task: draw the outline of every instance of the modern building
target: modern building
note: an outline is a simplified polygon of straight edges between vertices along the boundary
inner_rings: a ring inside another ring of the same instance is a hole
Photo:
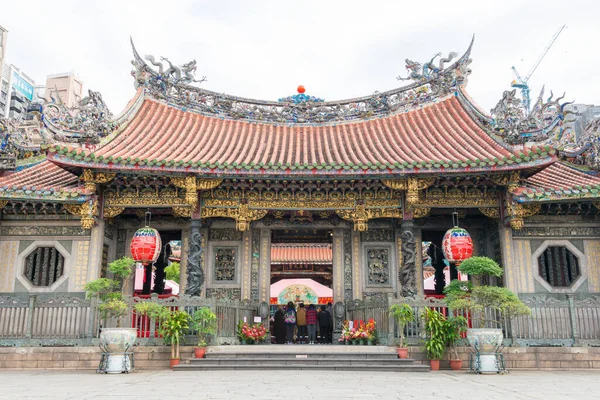
[[[0,25],[0,71],[2,71],[6,52],[6,48],[7,42],[8,31]]]
[[[29,105],[36,99],[35,86],[34,81],[17,67],[11,64],[4,64],[1,82],[0,83],[0,117],[18,120],[24,119],[28,111]]]
[[[51,97],[58,96],[63,103],[68,107],[72,107],[82,99],[83,87],[83,83],[75,73],[76,72],[66,72],[68,73],[63,73],[48,75],[46,79],[46,84],[45,97],[47,101],[52,101]]]

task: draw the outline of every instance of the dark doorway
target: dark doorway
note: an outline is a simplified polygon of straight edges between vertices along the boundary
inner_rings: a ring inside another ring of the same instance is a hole
[[[164,294],[165,288],[165,267],[169,265],[168,256],[169,256],[168,252],[169,250],[167,245],[170,241],[177,240],[181,240],[182,237],[181,230],[162,230],[158,232],[160,233],[162,244],[161,252],[158,259],[154,264],[154,285],[152,288],[152,277],[153,269],[150,265],[145,267],[145,275],[142,293],[147,295],[151,293]]]
[[[433,273],[436,285],[432,288],[425,288],[425,294],[429,294],[442,295],[445,287],[451,280],[458,279],[458,273],[454,264],[452,263],[447,264],[442,249],[442,241],[446,231],[436,231],[422,230],[422,239],[424,252],[423,257],[423,278],[424,282],[431,278]],[[447,282],[445,270],[447,267],[449,271],[449,281]]]

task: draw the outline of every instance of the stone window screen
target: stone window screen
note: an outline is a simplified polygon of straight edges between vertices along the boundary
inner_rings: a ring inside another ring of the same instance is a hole
[[[553,287],[569,287],[581,274],[578,257],[570,251],[566,246],[548,246],[538,257],[539,275]]]
[[[367,259],[367,283],[370,285],[388,285],[390,276],[390,263],[389,248],[368,248],[366,253]]]
[[[238,248],[236,247],[215,247],[214,252],[215,256],[214,273],[214,280],[217,281],[226,282],[235,281],[236,277],[236,260]]]
[[[65,261],[63,255],[54,247],[38,247],[25,258],[25,276],[30,283],[34,286],[41,287],[46,287],[50,286],[58,280],[63,274]]]

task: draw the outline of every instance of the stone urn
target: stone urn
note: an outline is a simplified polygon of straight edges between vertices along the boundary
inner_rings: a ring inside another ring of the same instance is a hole
[[[100,334],[100,343],[103,348],[107,349],[109,355],[102,369],[107,373],[116,373],[131,372],[133,363],[132,355],[126,355],[125,352],[130,353],[137,337],[137,328],[103,328]]]
[[[485,328],[481,328],[477,329],[467,329],[467,338],[471,347],[477,350],[481,353],[488,354],[496,353],[498,349],[503,343],[503,333],[501,329]]]

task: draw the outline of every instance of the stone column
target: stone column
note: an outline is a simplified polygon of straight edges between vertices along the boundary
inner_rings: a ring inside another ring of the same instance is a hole
[[[352,246],[352,273],[353,295],[353,299],[362,299],[362,289],[364,281],[362,277],[361,268],[362,263],[361,262],[361,247],[360,232],[354,231],[351,232]]]
[[[205,280],[205,274],[202,268],[201,261],[202,255],[204,250],[202,246],[202,235],[201,230],[202,224],[200,219],[192,219],[190,225],[189,248],[189,252],[186,269],[187,273],[187,281],[185,289],[185,294],[192,296],[200,296],[202,291],[202,286]]]
[[[95,280],[100,277],[102,258],[102,254],[104,242],[104,237],[105,221],[102,219],[97,219],[96,224],[92,227],[91,232],[89,251],[87,281]]]
[[[517,284],[518,274],[518,266],[515,265],[515,260],[513,250],[514,245],[513,244],[512,230],[510,226],[505,226],[501,221],[499,224],[499,234],[501,251],[502,261],[504,272],[503,280],[504,286],[516,293],[518,292]]]
[[[400,232],[402,260],[402,264],[399,270],[399,281],[401,285],[401,296],[408,297],[424,294],[422,273],[421,240],[421,230],[414,227],[414,221],[410,220],[406,220],[402,222]]]
[[[251,235],[251,231],[249,230],[243,232],[242,243],[243,243],[242,256],[242,274],[241,297],[242,300],[251,298]]]
[[[259,301],[269,304],[270,300],[271,264],[270,256],[271,254],[271,229],[260,229],[260,254],[259,277]]]
[[[332,271],[333,273],[333,294],[334,302],[344,301],[344,276],[343,253],[343,229],[333,229],[333,243],[332,245],[333,259]]]

